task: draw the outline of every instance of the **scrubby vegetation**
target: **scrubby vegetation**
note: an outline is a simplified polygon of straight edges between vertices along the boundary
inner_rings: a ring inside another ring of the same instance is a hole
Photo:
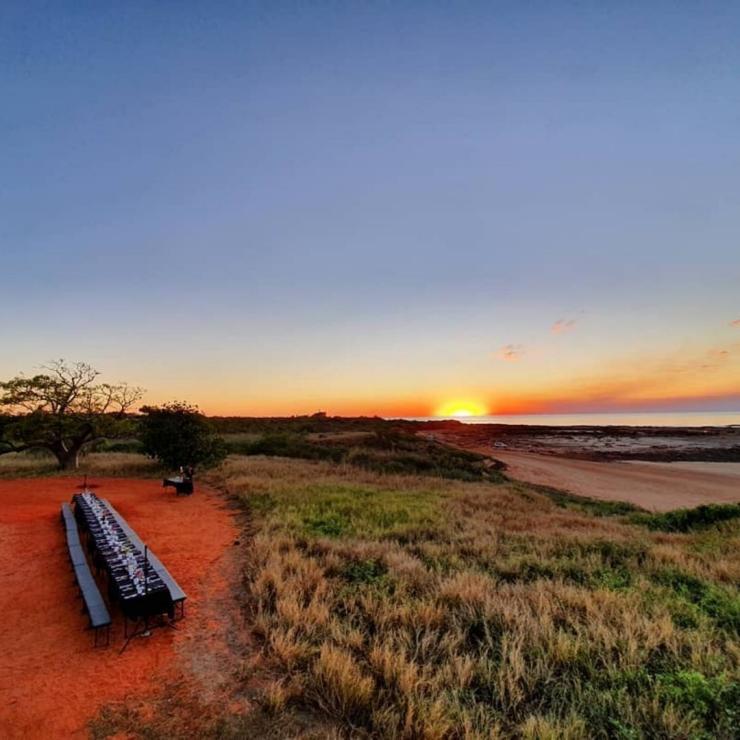
[[[353,431],[340,433],[302,434],[291,432],[274,431],[263,434],[247,434],[229,435],[224,439],[231,453],[246,455],[264,455],[348,463],[358,467],[383,473],[423,475],[470,481],[490,480],[501,481],[503,477],[493,462],[482,455],[446,446],[387,423],[382,429],[373,431]]]
[[[707,528],[719,522],[740,518],[740,504],[711,504],[696,507],[692,509],[680,509],[659,514],[639,514],[634,517],[634,521],[643,524],[652,530],[671,532],[688,532]]]
[[[738,630],[740,529],[737,520],[724,522],[721,537],[712,526],[686,535],[654,532],[630,522],[630,511],[606,511],[546,495],[519,484],[466,483],[419,476],[381,474],[340,464],[257,458],[232,458],[220,473],[220,480],[252,513],[259,527],[245,570],[245,605],[273,677],[262,697],[263,707],[278,718],[308,708],[333,720],[339,733],[383,737],[736,737],[740,691]]]
[[[275,433],[296,435],[309,434],[346,434],[356,432],[365,433],[385,430],[391,427],[400,427],[410,430],[419,426],[413,422],[402,420],[389,421],[380,417],[338,417],[319,412],[311,415],[284,417],[209,417],[217,432],[225,436],[239,434],[244,434],[256,436]]]
[[[566,492],[540,485],[530,484],[528,488],[548,498],[560,507],[591,514],[597,516],[616,516],[634,512],[639,517],[643,512],[635,505],[628,502],[604,500],[574,495]]]
[[[128,435],[92,441],[79,456],[79,472],[89,472],[93,454],[100,453],[146,454],[160,460],[164,469],[175,470],[182,464],[193,464],[201,469],[220,462],[226,453],[249,456],[260,455],[342,463],[382,473],[422,475],[469,481],[503,481],[501,466],[483,455],[451,447],[415,434],[416,425],[408,422],[377,419],[327,417],[323,414],[283,419],[206,418],[185,404],[175,404],[159,408],[144,408],[145,414],[127,419]],[[47,474],[52,472],[48,455],[41,449],[26,453],[0,456],[0,474]]]
[[[79,467],[74,471],[60,471],[53,456],[41,451],[36,452],[13,453],[0,456],[0,478],[35,477],[49,475],[70,475],[81,480],[84,475],[143,477],[160,477],[164,471],[157,462],[135,452],[121,451],[110,451],[88,454],[81,457]]]

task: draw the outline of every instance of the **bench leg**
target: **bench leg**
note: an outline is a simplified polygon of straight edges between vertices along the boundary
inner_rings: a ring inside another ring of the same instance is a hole
[[[110,625],[106,625],[105,627],[94,628],[94,647],[105,647],[109,646],[110,642]],[[99,642],[99,634],[102,629],[105,629],[105,643]]]

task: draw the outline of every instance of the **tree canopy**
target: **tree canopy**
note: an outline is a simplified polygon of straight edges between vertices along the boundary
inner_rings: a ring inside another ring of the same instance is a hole
[[[20,375],[0,383],[0,407],[4,412],[0,422],[0,454],[35,449],[46,449],[55,456],[61,470],[78,464],[80,452],[88,445],[103,438],[122,435],[131,425],[127,414],[142,396],[142,389],[124,383],[114,384],[98,382],[99,372],[84,362],[69,363],[64,360],[57,360],[43,367],[43,372],[33,376]]]
[[[173,470],[183,466],[207,468],[219,464],[226,456],[227,451],[223,440],[214,434],[212,427],[204,415],[196,407],[183,402],[174,402],[160,406],[145,406],[141,409],[140,436],[146,454]]]

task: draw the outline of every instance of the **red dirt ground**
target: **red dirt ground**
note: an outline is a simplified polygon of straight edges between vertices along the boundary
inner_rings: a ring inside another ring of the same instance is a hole
[[[135,638],[122,655],[123,623],[119,612],[112,611],[111,645],[106,648],[93,648],[93,632],[86,630],[86,616],[81,614],[59,515],[61,503],[69,501],[79,481],[73,478],[40,478],[0,481],[0,738],[50,738],[87,736],[86,724],[104,704],[153,692],[167,680],[193,675],[226,652],[227,626],[219,616],[228,612],[234,558],[229,555],[239,530],[222,497],[200,486],[194,496],[177,498],[153,480],[95,479],[97,495],[109,499],[166,566],[187,593],[186,618],[177,624],[179,630],[156,629],[150,638]]]

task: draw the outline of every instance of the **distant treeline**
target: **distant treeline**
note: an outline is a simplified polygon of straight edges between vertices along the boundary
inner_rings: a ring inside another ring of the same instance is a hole
[[[412,428],[416,423],[402,420],[387,420],[377,416],[369,417],[352,417],[330,416],[320,412],[315,414],[285,417],[235,417],[213,416],[208,418],[216,432],[224,434],[307,433],[334,433],[364,431],[379,431],[386,429],[401,427]]]

